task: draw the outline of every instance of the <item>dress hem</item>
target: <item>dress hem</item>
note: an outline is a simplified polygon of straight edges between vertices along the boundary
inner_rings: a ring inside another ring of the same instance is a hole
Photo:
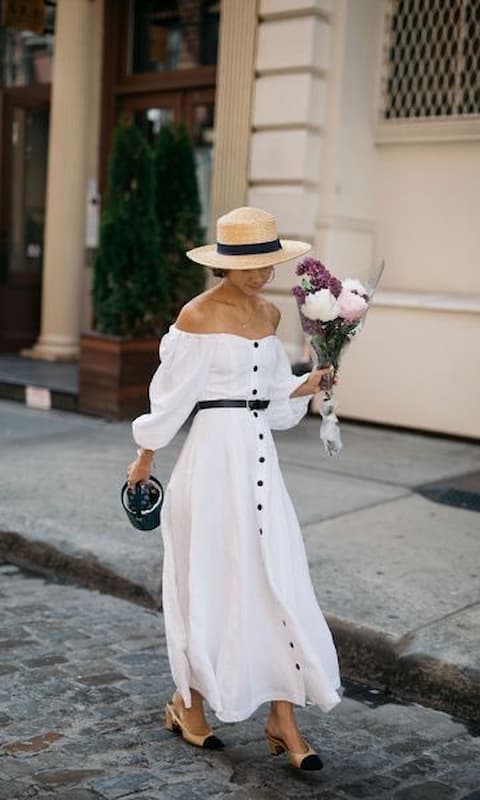
[[[223,711],[217,710],[207,696],[202,690],[192,685],[191,688],[198,690],[210,707],[212,711],[219,720],[227,723],[244,721],[254,714],[262,704],[274,701],[286,701],[298,706],[304,708],[308,705],[318,705],[321,710],[326,714],[342,701],[340,695],[327,706],[323,706],[313,699],[306,697],[305,693],[293,696],[293,695],[277,697],[268,696],[257,699],[254,703],[250,705],[249,710],[245,710],[233,712]],[[340,684],[335,691],[342,688]]]

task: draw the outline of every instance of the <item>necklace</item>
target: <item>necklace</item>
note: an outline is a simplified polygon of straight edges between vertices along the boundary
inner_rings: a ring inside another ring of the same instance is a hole
[[[245,328],[250,321],[255,311],[255,307],[251,312],[249,316],[245,322],[241,323],[240,324],[240,325],[242,329]]]
[[[248,324],[257,310],[258,310],[257,306],[254,306],[251,311],[249,315],[245,321],[239,323],[241,328],[244,329]],[[237,308],[236,304],[228,301],[229,300],[223,299],[223,303],[235,309]]]

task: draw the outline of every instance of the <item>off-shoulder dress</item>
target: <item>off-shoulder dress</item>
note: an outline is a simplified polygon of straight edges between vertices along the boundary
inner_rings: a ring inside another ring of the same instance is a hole
[[[154,450],[166,446],[187,419],[196,401],[223,398],[270,399],[270,405],[264,411],[229,407],[202,409],[195,415],[166,488],[161,517],[161,533],[164,549],[162,596],[168,657],[173,680],[187,707],[191,705],[190,686],[200,692],[220,720],[230,722],[246,719],[264,702],[283,699],[302,706],[315,703],[326,713],[341,700],[341,685],[336,648],[313,589],[303,539],[297,516],[283,479],[271,430],[291,428],[305,416],[311,395],[294,398],[288,397],[306,377],[293,375],[286,351],[275,333],[255,340],[231,333],[190,333],[172,325],[160,341],[160,364],[151,381],[149,392],[151,412],[137,417],[132,424],[133,437],[139,446]]]

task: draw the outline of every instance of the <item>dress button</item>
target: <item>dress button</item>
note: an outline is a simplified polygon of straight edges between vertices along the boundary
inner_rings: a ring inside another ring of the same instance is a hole
[[[260,464],[261,463],[265,462],[265,458],[264,457],[260,457],[259,460]]]
[[[261,432],[259,435],[259,439],[261,439],[261,441],[264,437],[264,436]]]
[[[286,626],[286,622],[287,621],[283,620],[282,621],[283,626]]]
[[[253,371],[256,371],[254,372],[258,371],[258,366],[256,365],[253,366]]]
[[[297,662],[295,665],[297,670],[300,670],[300,666]]]
[[[256,395],[257,393],[257,389],[253,389],[252,392],[253,395]]]
[[[257,507],[258,510],[262,510],[263,506],[260,504],[258,504]]]
[[[257,480],[257,485],[259,486],[263,486],[263,482],[264,481],[260,480],[258,482]]]
[[[263,534],[263,530],[261,527],[259,530],[260,535],[261,534]]]
[[[254,411],[253,410],[253,415],[254,417],[258,417],[258,412]]]
[[[254,343],[254,347],[258,348],[259,344],[256,340]]]
[[[289,643],[291,648],[294,648],[294,646],[293,642],[291,642]]]

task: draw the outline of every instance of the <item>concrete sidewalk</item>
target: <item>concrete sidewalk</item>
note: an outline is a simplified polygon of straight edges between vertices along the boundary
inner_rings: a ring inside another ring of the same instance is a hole
[[[275,432],[284,477],[299,515],[318,600],[327,617],[339,649],[343,674],[419,702],[480,720],[480,516],[476,512],[436,503],[418,493],[418,488],[435,481],[458,478],[480,470],[480,447],[471,444],[350,424],[342,425],[344,452],[337,458],[327,458],[318,437],[319,419],[310,417],[290,431]],[[64,574],[82,584],[159,608],[161,595],[162,542],[158,532],[138,534],[130,526],[119,503],[119,491],[135,449],[128,423],[112,423],[59,411],[39,412],[14,403],[0,402],[0,552],[10,561]],[[186,434],[182,431],[173,444],[157,453],[155,473],[165,484]],[[467,482],[471,490],[477,478],[470,476]]]

